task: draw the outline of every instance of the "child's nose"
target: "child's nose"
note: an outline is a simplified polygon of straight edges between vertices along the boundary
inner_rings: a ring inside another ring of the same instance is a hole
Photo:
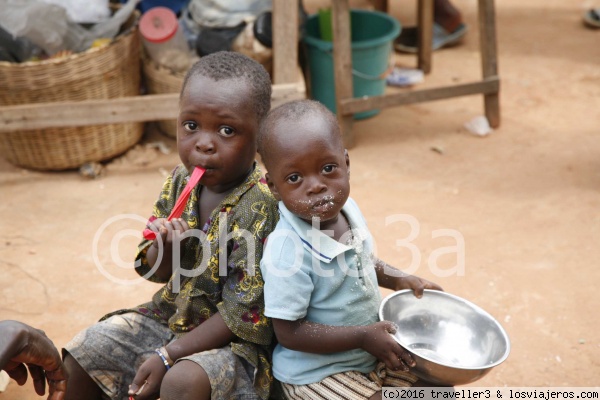
[[[196,143],[196,149],[198,152],[211,154],[215,152],[215,145],[210,135],[206,134],[199,134]]]
[[[324,192],[322,191],[326,191],[327,187],[321,180],[317,178],[312,178],[314,179],[310,179],[308,187],[310,195],[311,194],[318,194]]]

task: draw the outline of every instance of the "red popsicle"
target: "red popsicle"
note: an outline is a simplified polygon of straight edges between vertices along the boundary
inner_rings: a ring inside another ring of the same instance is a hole
[[[175,218],[179,218],[183,211],[191,193],[191,192],[198,183],[206,170],[200,167],[195,167],[189,180],[186,186],[178,198],[174,207],[167,219],[169,221]],[[156,237],[156,232],[155,232],[148,228],[143,231],[143,237],[148,240],[154,240]],[[150,222],[154,220],[155,218],[151,218]]]

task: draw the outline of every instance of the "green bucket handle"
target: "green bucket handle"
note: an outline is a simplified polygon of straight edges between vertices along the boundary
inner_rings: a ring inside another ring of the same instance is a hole
[[[333,40],[331,16],[331,8],[326,8],[324,9],[319,9],[318,14],[318,20],[321,37],[321,41],[330,42]],[[357,77],[367,80],[374,81],[384,80],[392,71],[395,66],[393,59],[393,50],[389,57],[388,68],[376,76],[363,73],[357,70],[353,69],[352,74]],[[315,46],[333,58],[332,49],[326,49],[319,45]],[[399,24],[398,26],[398,32],[399,30]]]
[[[395,66],[395,62],[393,60],[393,53],[390,53],[389,61],[388,66],[383,72],[378,75],[371,75],[363,73],[353,68],[352,73],[353,75],[363,79],[368,80],[375,81],[384,79],[391,73]],[[323,52],[327,54],[333,59],[333,50]]]

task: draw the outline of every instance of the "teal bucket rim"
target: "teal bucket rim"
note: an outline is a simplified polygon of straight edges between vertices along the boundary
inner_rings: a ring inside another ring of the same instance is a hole
[[[349,13],[360,14],[366,14],[379,16],[387,20],[392,23],[392,27],[389,33],[373,39],[357,41],[351,41],[351,49],[359,49],[368,48],[384,44],[392,41],[401,33],[401,25],[396,19],[385,13],[377,11],[358,9],[351,9]],[[333,46],[333,41],[325,41],[305,33],[303,37],[303,41],[320,49],[321,50],[332,50]],[[310,16],[307,21],[318,18],[318,13]]]

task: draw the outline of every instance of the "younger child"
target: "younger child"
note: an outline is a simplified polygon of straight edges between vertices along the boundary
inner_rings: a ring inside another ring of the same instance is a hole
[[[65,348],[65,362],[70,378],[66,400],[125,399],[132,395],[135,399],[185,400],[242,398],[247,399],[267,399],[271,386],[270,355],[273,327],[264,315],[263,282],[259,266],[264,241],[278,220],[276,203],[265,184],[261,182],[261,171],[255,162],[258,127],[270,109],[271,87],[270,77],[262,66],[248,57],[232,52],[219,52],[201,58],[186,75],[180,97],[180,110],[177,122],[177,146],[181,162],[167,179],[155,204],[150,228],[156,232],[156,239],[141,241],[136,262],[137,272],[152,281],[164,284],[149,302],[133,309],[117,311],[79,334]],[[181,217],[168,221],[168,217],[196,166],[206,170],[200,182],[190,195]],[[177,235],[195,228],[195,235],[179,243]]]
[[[349,161],[335,116],[320,103],[308,99],[285,104],[271,111],[261,127],[259,138],[259,152],[268,171],[266,177],[269,188],[279,201],[280,219],[274,232],[269,236],[261,264],[265,285],[265,315],[271,317],[278,343],[273,355],[273,371],[275,378],[281,381],[285,395],[290,399],[359,399],[380,398],[382,386],[409,386],[418,380],[408,369],[415,364],[411,357],[390,335],[396,329],[390,321],[378,322],[378,310],[381,299],[378,285],[394,290],[411,288],[419,298],[425,289],[442,290],[438,285],[417,277],[404,274],[373,256],[373,240],[358,206],[349,196]]]

